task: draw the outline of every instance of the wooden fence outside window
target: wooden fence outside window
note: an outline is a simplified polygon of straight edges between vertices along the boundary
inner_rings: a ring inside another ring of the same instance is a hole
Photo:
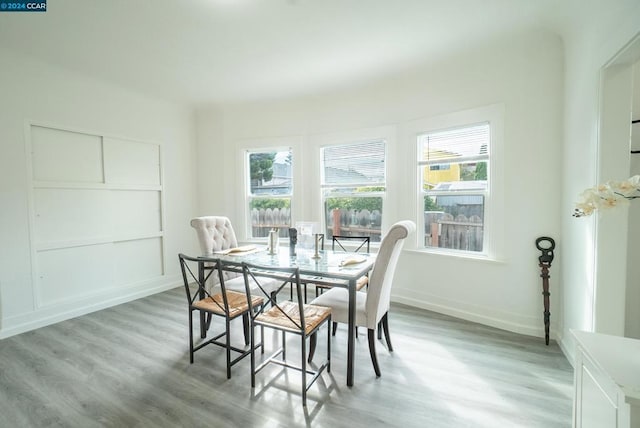
[[[452,215],[442,212],[425,212],[425,221],[424,246],[429,247],[435,247],[480,252],[483,246],[483,220],[478,216],[473,215],[469,217],[458,215],[455,219]],[[379,242],[381,238],[381,211],[335,209],[327,213],[328,223],[325,235],[328,240],[334,235],[359,236],[369,236],[372,242]],[[269,232],[273,228],[279,228],[279,236],[284,238],[288,237],[288,229],[291,225],[291,215],[289,207],[280,209],[252,209],[251,214],[251,220],[253,237],[267,237]]]

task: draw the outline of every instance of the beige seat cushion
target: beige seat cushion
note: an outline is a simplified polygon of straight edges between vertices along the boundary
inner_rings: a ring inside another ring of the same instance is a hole
[[[256,322],[268,326],[282,327],[288,330],[300,331],[300,326],[295,323],[300,323],[299,305],[291,301],[284,301],[276,306],[272,307],[267,311],[261,314],[256,317]],[[305,329],[305,335],[309,334],[319,325],[330,316],[331,312],[330,308],[323,307],[315,305],[304,305]],[[285,312],[291,319],[284,314]]]
[[[356,290],[359,291],[367,285],[369,281],[369,277],[367,276],[363,276],[357,280],[356,285]],[[334,287],[333,286],[324,284],[316,284],[315,286],[318,288],[326,289],[330,289]],[[318,277],[318,279],[323,279],[320,277]],[[310,283],[314,281],[309,281]]]
[[[311,302],[312,305],[324,306],[332,308],[332,321],[344,323],[348,323],[348,289],[335,287],[325,292]],[[366,292],[356,292],[356,326],[367,326],[367,317],[365,307],[367,296]]]
[[[248,304],[246,294],[233,291],[226,291],[227,299],[229,310],[228,316],[232,318],[248,311]],[[193,307],[220,315],[225,316],[223,297],[221,293],[219,293],[193,303]],[[262,305],[264,299],[260,297],[252,297],[251,302],[251,306],[254,308]]]

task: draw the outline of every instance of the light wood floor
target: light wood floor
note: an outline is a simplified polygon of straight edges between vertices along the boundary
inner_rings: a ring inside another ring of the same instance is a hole
[[[248,358],[234,366],[231,380],[226,380],[224,350],[212,345],[196,353],[194,365],[189,365],[186,302],[183,289],[179,288],[0,341],[0,427],[281,427],[306,426],[323,427],[571,427],[572,368],[555,343],[545,347],[543,339],[522,336],[422,310],[394,304],[390,316],[391,337],[396,352],[389,353],[381,341],[377,342],[382,378],[376,378],[369,359],[366,334],[362,329],[356,348],[355,387],[346,388],[346,328],[342,324],[333,340],[332,371],[310,388],[307,411],[301,405],[299,373],[275,366],[258,373],[256,391],[251,390]],[[324,328],[318,342],[317,362],[325,353],[326,332]],[[288,343],[289,357],[297,355],[298,343],[293,336]],[[240,324],[233,338],[242,341]],[[213,328],[217,330],[223,325],[216,318]]]

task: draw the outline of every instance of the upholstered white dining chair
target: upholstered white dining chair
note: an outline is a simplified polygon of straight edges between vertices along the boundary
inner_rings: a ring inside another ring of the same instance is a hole
[[[238,246],[236,235],[229,218],[224,216],[205,216],[193,218],[190,223],[196,231],[202,254],[210,254],[217,251],[233,248]]]
[[[356,293],[355,325],[368,328],[368,338],[370,355],[376,376],[381,375],[377,359],[375,347],[376,338],[375,334],[376,328],[381,322],[389,351],[393,351],[389,335],[388,320],[388,313],[390,306],[390,298],[394,275],[398,260],[406,237],[415,231],[416,227],[412,221],[405,220],[394,224],[382,239],[373,269],[369,277],[368,288],[366,292],[360,291]],[[332,308],[332,322],[348,323],[348,289],[334,287],[313,300],[312,305],[328,307]],[[313,357],[312,353],[309,358]]]
[[[212,255],[214,252],[228,249],[238,247],[238,241],[233,227],[229,218],[225,216],[202,216],[191,219],[190,224],[196,231],[202,255]],[[223,271],[226,289],[244,293],[245,289],[244,279],[241,273]],[[276,280],[264,280],[262,285],[268,289],[271,288],[275,290],[278,284]],[[214,291],[218,291],[216,286],[219,282],[216,277],[206,284],[210,292]],[[257,293],[257,284],[254,284],[252,290]]]

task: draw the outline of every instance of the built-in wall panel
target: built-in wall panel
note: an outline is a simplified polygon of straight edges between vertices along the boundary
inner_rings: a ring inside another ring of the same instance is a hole
[[[114,282],[114,270],[112,244],[96,244],[50,250],[38,251],[36,260],[37,270],[36,285],[39,298],[39,306],[45,306],[65,302],[72,300],[95,295],[112,287]]]
[[[157,144],[32,124],[29,128],[31,163],[31,197],[33,276],[36,285],[35,302],[38,308],[89,298],[155,280],[164,275],[163,213],[161,147]]]
[[[37,264],[38,268],[37,283],[41,307],[96,295],[114,288],[123,288],[163,276],[163,254],[161,237],[101,244],[86,245],[49,250],[38,251]]]
[[[111,231],[114,236],[124,238],[130,236],[156,234],[162,232],[161,192],[152,190],[118,190],[109,192],[109,208]],[[127,207],[127,209],[122,209],[122,207]]]
[[[102,137],[88,134],[37,126],[31,126],[31,148],[33,179],[37,181],[66,182],[93,183],[100,183],[104,182],[102,148]]]
[[[130,284],[136,284],[140,282],[155,278],[163,274],[163,266],[162,262],[163,256],[162,242],[160,238],[150,238],[119,242],[113,244],[114,278],[115,285],[125,287]]]
[[[161,203],[161,192],[154,190],[127,190],[70,188],[35,188],[33,197],[34,207],[36,245],[38,249],[46,249],[55,246],[65,246],[89,240],[98,241],[108,241],[158,233],[162,232]]]
[[[125,140],[109,138],[104,138],[104,145],[105,173],[105,180],[109,183],[116,184],[160,186],[160,153],[158,145],[137,142]]]
[[[104,240],[108,238],[110,232],[109,205],[109,198],[104,190],[77,188],[73,189],[63,188],[35,188],[33,193],[35,226],[34,233],[36,248],[41,249],[72,242],[89,239],[94,240],[99,239]]]

